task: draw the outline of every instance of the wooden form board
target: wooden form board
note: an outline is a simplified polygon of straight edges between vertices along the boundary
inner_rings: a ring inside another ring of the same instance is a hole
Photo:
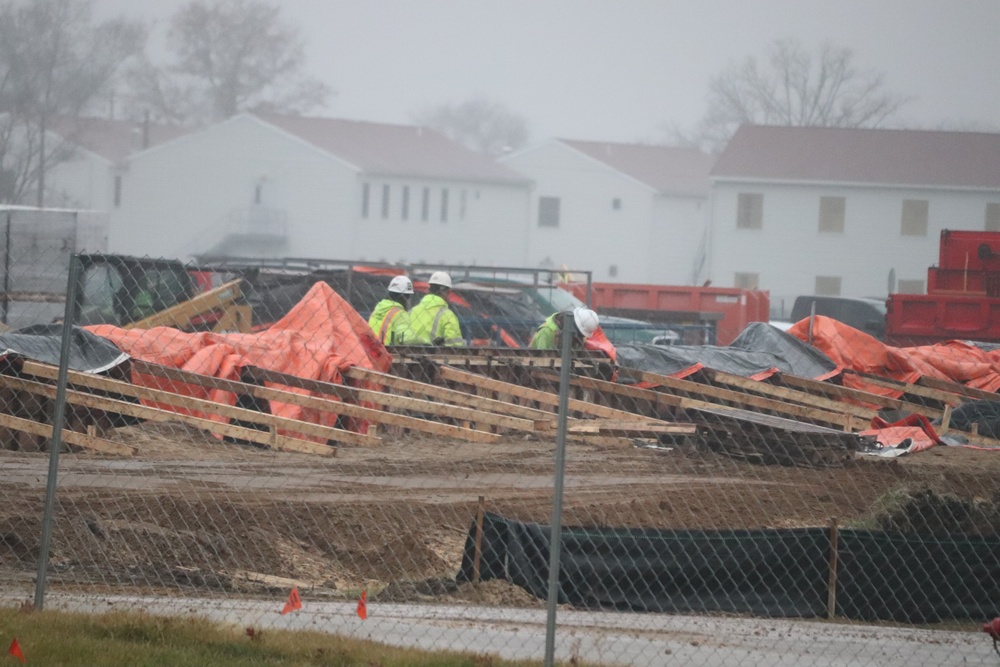
[[[462,406],[455,406],[419,399],[313,380],[306,379],[275,371],[250,367],[245,369],[246,374],[256,381],[273,383],[300,388],[319,393],[335,395],[357,401],[362,401],[398,409],[445,417],[521,431],[535,431],[535,421]]]
[[[439,366],[438,372],[441,379],[493,391],[499,394],[512,396],[522,399],[529,400],[554,407],[558,407],[558,395],[551,392],[513,384],[489,378],[473,373],[446,366]],[[570,399],[568,407],[573,411],[598,417],[617,419],[627,419],[634,418],[635,414],[578,399]],[[550,373],[548,371],[542,371],[536,370],[532,372]]]
[[[379,384],[401,393],[425,396],[443,403],[461,405],[500,414],[505,414],[535,421],[551,420],[554,416],[553,412],[472,394],[393,375],[356,367],[352,367],[345,372],[344,376],[353,380]]]
[[[67,402],[81,407],[129,416],[150,421],[164,422],[175,421],[189,424],[216,434],[248,441],[279,450],[298,451],[331,456],[336,455],[336,449],[329,446],[280,435],[273,431],[269,432],[228,424],[176,412],[145,406],[139,404],[67,389],[66,396]],[[0,374],[0,385],[54,399],[56,394],[56,386]]]
[[[267,427],[352,445],[365,445],[378,444],[378,440],[372,437],[318,424],[296,420],[207,400],[183,395],[172,392],[145,387],[93,374],[68,370],[67,378],[70,385],[118,394],[200,413],[260,424]],[[22,373],[49,380],[57,380],[58,368],[35,362],[23,361]]]
[[[177,369],[141,361],[132,360],[133,369],[138,372],[164,378],[218,389],[238,394],[244,394],[267,400],[277,401],[336,414],[359,418],[377,423],[403,427],[417,431],[476,442],[494,442],[499,439],[499,435],[383,411],[334,400],[230,380],[200,375]]]
[[[849,431],[854,429],[854,416],[846,411],[834,412],[830,410],[778,400],[770,397],[753,395],[746,392],[720,387],[715,387],[684,379],[632,369],[621,369],[619,373],[641,381],[653,384],[656,391],[667,391],[671,394],[685,398],[695,397],[699,400],[714,403],[719,401],[731,403],[743,409],[770,411],[782,416],[803,421],[819,423]]]
[[[122,456],[131,456],[136,453],[137,448],[90,435],[63,428],[61,436],[63,442],[79,447],[92,452]],[[0,413],[0,426],[44,437],[52,437],[54,427],[11,415]]]

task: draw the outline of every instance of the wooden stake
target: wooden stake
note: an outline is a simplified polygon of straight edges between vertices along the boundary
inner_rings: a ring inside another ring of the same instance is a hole
[[[830,543],[829,566],[827,619],[833,619],[836,614],[836,589],[837,573],[839,554],[839,534],[837,517],[830,518]]]
[[[481,580],[481,567],[482,545],[484,526],[484,496],[479,496],[476,520],[476,529],[474,543],[473,568],[472,582],[474,586],[478,586]]]

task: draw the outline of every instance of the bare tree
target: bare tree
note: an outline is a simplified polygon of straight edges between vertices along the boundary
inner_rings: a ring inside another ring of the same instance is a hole
[[[734,64],[710,81],[706,114],[693,131],[685,132],[675,127],[668,130],[675,141],[709,150],[721,150],[740,124],[837,127],[879,127],[892,120],[896,113],[911,99],[886,92],[882,73],[861,71],[854,64],[854,56],[851,50],[824,43],[814,57],[795,39],[781,39],[771,44],[766,65],[760,65],[755,57],[749,57],[741,64]]]
[[[324,105],[333,91],[323,82],[303,76],[304,44],[298,30],[281,20],[280,7],[261,0],[192,0],[172,17],[166,41],[174,59],[167,67],[159,68],[146,61],[130,74],[131,105],[149,109],[166,118],[198,123],[224,119],[245,110],[302,113]]]
[[[143,48],[146,34],[140,25],[117,19],[94,25],[92,21],[90,0],[7,0],[0,5],[0,202],[23,203],[34,191],[36,204],[43,207],[45,200],[45,175],[50,168],[72,156],[72,141],[56,141],[50,136],[55,122],[59,122],[62,138],[67,139],[75,118],[106,88],[124,62]]]
[[[507,110],[505,106],[484,96],[476,96],[460,104],[448,104],[424,110],[412,116],[415,122],[436,129],[452,139],[470,148],[494,157],[501,156],[504,152],[522,147],[528,140],[528,127],[525,118]]]

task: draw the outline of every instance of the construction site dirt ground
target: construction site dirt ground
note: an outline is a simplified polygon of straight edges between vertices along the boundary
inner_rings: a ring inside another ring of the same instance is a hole
[[[521,589],[497,581],[477,586],[455,584],[466,538],[482,495],[486,510],[521,520],[550,523],[555,439],[510,437],[493,444],[472,444],[408,434],[385,435],[381,446],[340,447],[335,458],[283,453],[223,442],[203,432],[176,423],[146,424],[114,430],[108,438],[138,446],[139,454],[129,459],[68,452],[61,456],[52,541],[49,582],[53,590],[213,595],[258,595],[283,586],[284,578],[297,580],[314,595],[349,599],[365,588],[371,600],[544,606]],[[570,443],[567,452],[564,525],[701,529],[824,526],[835,516],[842,525],[860,525],[891,509],[891,500],[905,490],[927,489],[970,506],[995,501],[1000,478],[1000,452],[944,447],[896,459],[860,458],[842,467],[806,468],[747,463],[685,443],[669,450]],[[5,588],[30,590],[39,552],[48,455],[4,451],[0,456],[0,577]]]

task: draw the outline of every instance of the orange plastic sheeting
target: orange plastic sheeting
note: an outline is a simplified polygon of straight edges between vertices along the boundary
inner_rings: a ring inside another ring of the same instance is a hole
[[[913,383],[923,375],[993,392],[1000,388],[1000,351],[986,352],[972,345],[956,340],[932,345],[900,348],[886,345],[873,337],[835,320],[817,315],[813,325],[812,345],[827,355],[836,363],[844,368]],[[787,332],[805,342],[809,342],[809,318],[796,322]],[[845,383],[875,393],[887,394],[884,389],[880,391],[858,379],[845,376]]]
[[[584,348],[588,350],[594,350],[603,352],[609,357],[613,364],[617,364],[617,352],[615,347],[612,342],[608,339],[602,328],[599,326],[590,338],[585,340],[584,344]]]
[[[391,366],[391,357],[360,315],[326,283],[317,282],[288,314],[265,331],[248,334],[187,333],[167,327],[125,330],[111,325],[90,326],[88,330],[111,341],[131,357],[204,375],[239,381],[241,368],[251,366],[282,372],[304,378],[343,384],[341,372],[354,365],[384,372]],[[237,401],[233,393],[133,373],[133,383],[232,405]],[[278,416],[331,426],[336,422],[337,415],[278,402],[270,402],[271,412]],[[313,393],[306,390],[267,383],[275,388],[307,395]],[[177,412],[184,410],[165,405],[157,407]],[[203,415],[219,421],[229,421],[215,415]],[[358,424],[355,429],[364,432],[365,424]],[[288,434],[305,439],[316,440],[297,434]]]

